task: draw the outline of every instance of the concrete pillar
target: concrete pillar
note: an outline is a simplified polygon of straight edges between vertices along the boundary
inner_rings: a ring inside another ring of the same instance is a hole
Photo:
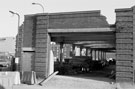
[[[86,46],[86,56],[88,56],[88,48]]]
[[[100,60],[102,60],[102,49],[100,52],[100,58],[101,56]]]
[[[60,45],[60,65],[62,65],[64,55],[63,50],[63,42],[61,42]]]
[[[99,58],[101,61],[101,49],[99,52]]]
[[[47,76],[47,77],[53,73],[54,71],[54,56],[51,46],[51,38],[49,34],[47,34],[47,58],[49,58],[45,60],[47,60],[46,63],[47,61],[46,66],[47,64],[46,68],[47,74],[46,72]]]
[[[92,49],[90,49],[90,56],[93,57],[92,54]]]
[[[82,47],[80,45],[80,56],[82,56]]]
[[[104,59],[104,51],[102,51],[103,61]]]
[[[100,58],[100,53],[99,55],[100,51],[99,49],[98,52],[98,61]]]
[[[90,50],[91,49],[87,48],[87,56],[90,56]]]
[[[93,48],[92,52],[92,56],[93,58],[91,59],[95,60],[95,54],[94,56],[95,50]]]
[[[91,54],[92,52],[92,60],[96,59],[95,58],[94,53],[95,50],[93,48]]]
[[[96,54],[97,50],[93,50],[95,51],[94,55],[95,55],[94,59],[95,58],[94,60],[96,60],[96,56],[97,58]]]
[[[106,61],[106,52],[104,52],[104,58]]]
[[[101,50],[99,52],[99,59],[101,60],[102,59]]]
[[[103,51],[101,49],[101,60],[103,60]]]
[[[96,50],[96,61],[98,57],[98,50]]]
[[[73,43],[72,48],[72,56],[75,56],[75,45]]]
[[[100,61],[102,58],[101,51],[100,49],[99,56]]]
[[[102,60],[104,60],[104,51],[102,51]]]
[[[105,51],[103,51],[103,60],[105,60]]]

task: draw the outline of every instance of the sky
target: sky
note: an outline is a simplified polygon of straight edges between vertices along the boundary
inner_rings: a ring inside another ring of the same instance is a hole
[[[23,23],[24,19],[24,15],[31,14],[41,13],[43,12],[41,7],[38,5],[32,5],[33,1],[35,3],[39,3],[43,5],[44,7],[45,13],[62,12],[80,11],[100,10],[101,10],[101,14],[107,17],[107,20],[109,24],[114,24],[115,22],[115,9],[125,8],[129,8],[135,5],[135,0],[1,0],[0,3],[0,12],[1,10],[0,17],[0,37],[15,37],[17,33],[18,29],[17,31],[18,23],[18,19],[17,15],[12,15],[14,14],[9,13],[9,10],[13,11],[19,14],[20,16],[20,26]]]

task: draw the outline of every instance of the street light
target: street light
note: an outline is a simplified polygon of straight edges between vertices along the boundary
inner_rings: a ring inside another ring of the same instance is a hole
[[[42,7],[42,8],[44,14],[44,8],[42,4],[38,3],[32,3],[32,5],[38,5]]]
[[[19,31],[20,19],[20,15],[19,14],[12,11],[8,11],[11,13],[14,15],[14,14],[18,16],[18,38],[17,36],[18,39],[17,40],[19,41]],[[18,47],[17,50],[18,52]]]
[[[20,15],[19,14],[12,11],[9,11],[9,12],[18,16],[18,32],[19,34],[19,30],[20,20]]]
[[[19,31],[20,19],[20,15],[19,14],[12,11],[8,11],[11,13],[14,15],[14,14],[18,16],[18,28],[17,41],[17,45],[16,43],[17,47],[16,46],[17,53],[19,50],[18,46],[19,44],[18,45],[19,39]],[[17,58],[15,60],[16,70],[19,71],[19,57],[18,59],[19,55],[16,54]]]

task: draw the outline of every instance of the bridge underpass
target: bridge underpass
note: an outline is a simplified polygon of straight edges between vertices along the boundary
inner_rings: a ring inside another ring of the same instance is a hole
[[[116,81],[119,82],[124,82],[122,81],[133,83],[135,82],[135,65],[134,67],[135,61],[135,41],[135,37],[134,28],[135,30],[134,22],[135,22],[133,18],[135,17],[134,12],[135,14],[135,8],[131,6],[131,8],[120,9],[116,9],[116,22],[114,27],[109,25],[107,21],[105,16],[101,15],[99,10],[95,11],[83,11],[73,12],[51,13],[46,13],[30,15],[25,15],[25,19],[23,28],[23,47],[19,46],[18,49],[19,49],[16,53],[20,55],[21,55],[20,60],[20,70],[26,71],[35,71],[37,74],[37,76],[46,76],[46,77],[50,75],[49,71],[51,67],[50,66],[50,45],[51,41],[54,42],[61,44],[61,50],[63,46],[63,44],[70,44],[75,45],[81,48],[82,47],[98,50],[100,49],[100,50],[116,52]],[[24,64],[28,63],[28,65],[27,66]],[[94,51],[93,53],[99,53]]]
[[[72,54],[70,61],[75,60],[76,62],[80,62],[80,64],[75,64],[75,66],[78,66],[83,65],[83,61],[88,60],[86,59],[93,60],[102,61],[107,62],[107,57],[105,56],[109,54],[106,53],[114,53],[115,55],[115,28],[91,28],[87,29],[71,29],[48,29],[48,32],[51,38],[51,41],[56,43],[60,45],[60,50],[59,64],[56,66],[61,65],[62,68],[65,64],[65,61],[68,59],[69,62],[69,58],[65,58],[64,57],[64,53],[63,48],[64,50],[64,44],[70,44],[72,47]],[[79,49],[79,55],[75,55],[74,52],[76,51],[75,48],[76,47],[80,48]],[[84,48],[85,50],[85,55],[81,55],[83,54],[81,53]],[[114,70],[115,72],[115,69],[110,69],[109,71],[111,75],[111,71]],[[66,71],[70,71],[73,69],[70,69]],[[100,67],[100,66],[95,65],[95,66]],[[87,68],[88,70],[90,72],[89,68]],[[91,63],[88,64],[92,65]],[[99,68],[98,68],[96,69],[101,69]],[[108,75],[107,72],[106,75]],[[92,74],[91,72],[90,74]],[[105,74],[105,71],[104,72]]]

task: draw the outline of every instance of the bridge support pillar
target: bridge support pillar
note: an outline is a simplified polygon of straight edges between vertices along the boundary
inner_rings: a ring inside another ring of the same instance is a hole
[[[133,84],[135,80],[135,72],[134,74],[135,68],[135,7],[131,8],[123,9],[117,9],[116,12],[116,82],[127,82]]]

